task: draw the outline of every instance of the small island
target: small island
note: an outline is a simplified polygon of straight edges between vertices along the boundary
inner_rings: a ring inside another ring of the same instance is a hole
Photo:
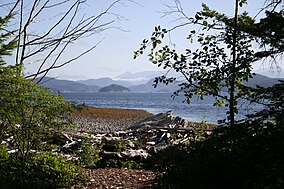
[[[99,92],[130,92],[130,89],[120,85],[115,84],[111,84],[111,85],[104,87],[99,90]]]

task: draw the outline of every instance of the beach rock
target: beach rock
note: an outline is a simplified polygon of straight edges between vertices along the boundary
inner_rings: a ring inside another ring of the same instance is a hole
[[[60,147],[51,151],[56,152],[60,152],[70,159],[76,159],[74,151],[80,150],[83,139],[89,141],[95,146],[97,144],[102,144],[104,148],[103,156],[110,158],[123,158],[121,159],[137,158],[144,159],[166,148],[170,145],[174,145],[186,143],[194,140],[198,140],[200,136],[197,129],[191,126],[188,121],[180,117],[176,117],[172,115],[171,111],[155,115],[149,114],[143,111],[129,110],[122,110],[118,115],[119,121],[115,122],[114,116],[110,114],[113,111],[119,111],[115,109],[101,109],[107,115],[101,114],[98,118],[97,113],[97,109],[91,109],[77,116],[73,115],[73,119],[77,122],[77,129],[63,132],[52,132],[53,135],[52,142]],[[127,119],[135,116],[135,119]],[[9,144],[8,138],[5,142]],[[8,150],[15,150],[12,147]],[[48,131],[42,131],[43,134]],[[88,128],[90,127],[97,127],[95,128]],[[142,112],[143,116],[140,115]]]
[[[145,159],[151,155],[146,151],[148,150],[140,149],[127,149],[121,152],[113,152],[105,151],[103,152],[103,156],[109,158],[116,158],[127,159],[139,157],[137,158],[141,159]]]
[[[188,121],[180,117],[175,117],[173,116],[171,111],[169,111],[167,112],[158,114],[147,118],[133,124],[126,129],[128,129],[132,130],[143,129],[149,129],[147,128],[156,129],[162,129],[169,130],[169,128],[175,128],[177,129],[182,128],[180,129],[185,128],[188,130],[192,129],[192,128],[188,126]]]
[[[67,155],[68,159],[77,157],[69,157],[74,151],[79,150],[83,140],[89,140],[93,145],[102,144],[104,149],[103,155],[107,158],[123,158],[121,159],[137,158],[144,159],[166,148],[170,145],[175,145],[189,142],[193,140],[197,140],[200,135],[196,133],[198,131],[193,127],[191,127],[187,120],[180,117],[174,117],[170,111],[169,111],[164,113],[160,113],[156,115],[151,115],[139,121],[133,123],[129,126],[125,126],[119,130],[106,129],[111,126],[103,126],[105,130],[96,131],[88,129],[82,129],[70,131],[66,131],[62,133],[56,132],[53,133],[53,142],[61,147],[52,151],[54,152],[60,152]],[[80,115],[78,119],[83,123],[82,117]],[[96,124],[89,120],[88,124]],[[97,124],[101,126],[101,123]]]
[[[103,153],[105,157],[122,158],[131,158],[135,157],[146,158],[151,156],[150,152],[157,152],[165,148],[170,145],[175,144],[179,144],[188,142],[196,139],[195,130],[188,124],[187,120],[180,117],[174,117],[170,111],[164,113],[160,113],[156,115],[150,116],[135,123],[126,128],[126,129],[114,132],[97,133],[95,132],[80,132],[80,135],[86,137],[90,138],[94,142],[99,142],[104,144],[107,149],[114,149],[118,146],[123,146],[123,149],[119,152],[106,151]],[[73,138],[68,135],[64,135],[66,139],[66,143],[63,147],[64,151],[68,148],[76,148],[79,143],[80,136],[74,136]],[[74,140],[74,137],[78,139]]]

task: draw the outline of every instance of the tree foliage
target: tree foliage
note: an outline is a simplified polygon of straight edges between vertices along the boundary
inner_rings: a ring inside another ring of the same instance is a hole
[[[24,78],[20,64],[8,65],[5,62],[5,56],[10,55],[17,46],[17,40],[10,40],[13,33],[5,29],[10,20],[14,18],[9,15],[4,18],[0,17],[0,30],[1,34],[0,39],[0,58],[1,62],[0,67],[0,164],[1,168],[0,173],[0,184],[1,188],[62,188],[74,186],[82,181],[86,181],[86,178],[80,169],[60,156],[47,151],[48,144],[44,145],[50,132],[58,131],[62,129],[70,126],[70,122],[64,116],[68,114],[70,110],[74,108],[74,104],[65,101],[63,97],[53,94],[47,89],[41,87],[30,79]]]
[[[275,85],[271,87],[263,88],[265,87],[258,87],[257,89],[253,89],[253,95],[249,97],[248,101],[249,100],[254,103],[260,104],[264,106],[264,108],[260,111],[254,114],[248,115],[248,118],[254,120],[258,122],[272,121],[273,122],[277,125],[282,126],[284,125],[284,81],[280,81],[280,83]]]
[[[13,144],[14,148],[18,150],[20,157],[26,157],[32,149],[38,149],[41,139],[47,134],[43,131],[50,129],[59,129],[68,125],[68,121],[65,121],[62,117],[72,106],[72,104],[65,102],[63,97],[51,94],[47,89],[43,89],[31,80],[25,79],[17,74],[17,69],[13,66],[1,67],[0,82],[0,102],[1,110],[0,108],[1,131],[2,140],[12,137],[10,141]]]
[[[149,56],[151,61],[159,66],[182,73],[186,81],[180,84],[180,88],[175,95],[183,91],[188,101],[195,93],[201,98],[205,95],[216,96],[217,104],[231,100],[227,97],[220,93],[221,88],[230,89],[230,78],[233,71],[236,75],[235,86],[237,98],[242,98],[246,96],[249,101],[264,105],[264,109],[248,117],[246,121],[239,123],[235,123],[236,127],[219,127],[203,141],[197,141],[186,146],[173,147],[165,150],[164,154],[173,154],[173,156],[167,156],[164,167],[165,173],[160,180],[159,188],[283,188],[284,184],[283,164],[283,133],[284,129],[283,94],[284,89],[283,82],[267,88],[260,87],[254,88],[248,88],[242,83],[253,75],[251,68],[252,64],[260,60],[271,60],[275,63],[280,64],[277,58],[283,54],[283,7],[278,6],[284,1],[278,0],[273,0],[262,10],[267,12],[262,19],[256,20],[251,17],[245,12],[238,16],[238,24],[236,50],[236,67],[232,69],[231,59],[232,53],[233,19],[221,13],[209,9],[205,4],[202,11],[197,12],[195,16],[189,19],[188,25],[199,25],[201,30],[191,30],[188,39],[198,44],[196,49],[190,48],[186,49],[187,54],[179,54],[167,45],[158,49],[165,35],[172,31],[156,27],[150,40],[144,40],[139,50],[135,52],[135,57],[143,54],[148,45],[151,45]],[[166,76],[156,77],[156,84],[174,82],[176,78],[170,78]],[[179,12],[182,13],[182,9],[177,6]]]
[[[203,4],[203,10],[196,13],[194,17],[188,18],[188,24],[200,26],[199,30],[195,29],[190,31],[187,37],[187,42],[192,45],[186,49],[186,53],[179,53],[168,45],[166,45],[158,49],[158,45],[168,32],[169,34],[172,30],[161,29],[160,26],[156,27],[150,40],[144,40],[139,50],[135,52],[135,58],[144,52],[144,51],[149,44],[152,44],[149,55],[150,62],[169,70],[175,70],[183,75],[185,82],[179,83],[180,89],[173,93],[177,95],[181,92],[183,92],[188,103],[194,95],[198,95],[202,100],[204,96],[210,95],[216,98],[216,103],[213,105],[220,105],[230,106],[229,114],[233,114],[237,113],[237,99],[245,95],[249,94],[249,90],[245,88],[243,82],[248,80],[252,76],[251,69],[252,71],[251,63],[254,59],[254,53],[252,45],[252,38],[237,28],[234,24],[236,20],[218,12],[210,9],[207,5]],[[155,86],[159,83],[170,83],[176,81],[176,78],[170,77],[164,75],[155,79]],[[238,25],[247,24],[253,20],[245,13],[238,15]],[[234,122],[234,117],[228,117],[231,122]],[[227,89],[228,95],[221,92]],[[199,47],[192,47],[197,45]]]
[[[5,62],[3,58],[3,56],[12,55],[13,50],[17,47],[17,44],[15,40],[12,40],[7,43],[7,40],[13,35],[13,31],[8,31],[4,28],[6,28],[9,21],[12,17],[12,14],[8,14],[8,15],[4,17],[0,17],[0,66],[1,66],[6,63]]]
[[[148,47],[150,48],[149,59],[152,63],[167,70],[173,70],[182,74],[184,81],[179,83],[179,89],[172,94],[175,96],[183,93],[187,102],[190,103],[190,99],[197,94],[202,100],[204,96],[209,95],[215,97],[216,101],[215,105],[224,106],[229,106],[228,112],[228,120],[232,123],[235,121],[234,114],[238,113],[238,99],[251,95],[253,91],[244,85],[247,80],[253,76],[252,67],[253,63],[269,57],[275,60],[275,57],[283,52],[283,30],[282,23],[278,24],[283,18],[283,9],[279,12],[266,10],[266,17],[257,21],[246,12],[230,17],[224,14],[211,9],[205,4],[202,5],[202,10],[196,13],[193,17],[189,17],[184,13],[179,1],[174,1],[178,4],[174,10],[166,13],[168,14],[177,13],[181,14],[186,22],[171,29],[163,29],[159,26],[156,27],[150,39],[144,39],[139,49],[134,52],[134,59],[143,54]],[[184,26],[190,26],[194,29],[190,30],[186,40],[189,47],[185,49],[185,53],[179,53],[170,44],[163,45],[164,38],[173,31]],[[161,83],[167,84],[177,82],[177,78],[165,75],[155,78],[154,87]],[[236,7],[245,5],[246,1],[236,1]],[[226,95],[223,91],[227,91]]]

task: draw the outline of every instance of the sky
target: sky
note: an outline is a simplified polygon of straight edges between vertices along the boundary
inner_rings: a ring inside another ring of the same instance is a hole
[[[167,9],[164,4],[173,5],[175,0],[135,0],[136,3],[128,0],[122,0],[123,4],[118,4],[110,9],[111,15],[107,15],[102,21],[116,20],[112,26],[121,28],[119,29],[112,28],[101,33],[96,34],[90,38],[82,39],[73,45],[65,52],[64,56],[69,57],[101,41],[99,45],[92,51],[81,58],[62,68],[54,70],[50,73],[50,76],[67,79],[85,79],[105,77],[110,77],[114,78],[124,72],[163,71],[159,68],[148,61],[147,53],[137,59],[133,60],[133,52],[139,48],[142,40],[151,36],[155,26],[159,25],[163,28],[171,28],[177,24],[176,19],[176,15],[171,15],[164,17],[162,11]],[[181,0],[182,7],[188,16],[193,16],[197,11],[201,10],[201,3],[207,4],[210,8],[227,14],[233,17],[234,9],[234,0]],[[98,14],[112,3],[114,0],[90,0],[83,6],[81,11],[85,14]],[[178,50],[184,50],[187,46],[186,39],[189,29],[183,28],[175,31],[171,35],[171,40],[175,43]],[[240,11],[248,11],[251,15],[255,15],[263,5],[263,0],[249,0],[249,4],[243,7]],[[260,66],[254,70],[258,72],[266,72],[270,70],[268,66]],[[284,75],[275,71],[267,74],[283,77]],[[33,68],[27,68],[27,72],[32,72]],[[119,15],[119,20],[118,17],[114,15]]]

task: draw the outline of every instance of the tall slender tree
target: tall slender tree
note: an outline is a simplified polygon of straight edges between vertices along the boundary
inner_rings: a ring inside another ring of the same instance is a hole
[[[237,60],[236,55],[237,57],[236,46],[237,40],[238,18],[239,0],[236,0],[235,2],[235,6],[234,23],[233,40],[232,55],[233,53],[232,68],[232,72],[230,88],[230,125],[232,126],[234,125],[235,117],[236,102],[235,97],[235,87],[236,73]]]
[[[150,61],[155,64],[169,70],[175,70],[183,75],[185,82],[179,83],[180,89],[174,92],[174,95],[178,95],[182,91],[185,96],[188,103],[194,95],[198,95],[202,100],[205,95],[210,95],[216,98],[216,103],[213,105],[224,105],[229,107],[228,114],[229,125],[233,126],[235,121],[235,115],[237,112],[237,99],[251,92],[244,86],[243,82],[248,80],[252,75],[252,69],[251,64],[254,60],[254,53],[251,42],[252,38],[243,31],[238,29],[239,25],[246,25],[253,22],[246,12],[238,15],[239,6],[243,6],[246,1],[235,0],[235,14],[232,18],[211,9],[203,3],[203,10],[196,13],[194,17],[189,17],[183,12],[180,1],[176,0],[176,4],[175,11],[166,12],[168,14],[179,12],[187,22],[170,29],[161,29],[160,26],[156,27],[150,40],[143,40],[140,49],[134,53],[134,59],[143,53],[149,44],[151,44],[150,54],[149,52]],[[199,44],[198,48],[191,47],[187,48],[185,54],[179,54],[167,44],[159,49],[158,46],[161,45],[163,37],[172,31],[185,26],[193,26],[193,28],[200,27],[199,29],[191,30],[187,39],[190,43]],[[177,78],[168,77],[164,75],[155,79],[155,86],[159,83],[167,83],[175,82]],[[223,90],[227,90],[227,94],[222,93]]]

